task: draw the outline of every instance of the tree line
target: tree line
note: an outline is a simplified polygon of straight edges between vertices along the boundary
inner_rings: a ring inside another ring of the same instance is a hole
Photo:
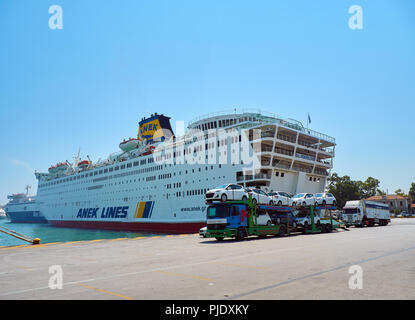
[[[358,200],[367,198],[376,195],[386,195],[386,191],[379,189],[380,180],[372,177],[368,177],[365,181],[353,180],[347,175],[343,176],[339,176],[337,173],[333,173],[328,180],[328,192],[332,193],[335,197],[337,201],[339,207],[341,208],[345,205],[346,201],[353,200]],[[410,203],[415,203],[415,183],[412,183],[410,188],[408,194],[406,194],[400,189],[396,190],[395,194],[403,196],[408,198]]]

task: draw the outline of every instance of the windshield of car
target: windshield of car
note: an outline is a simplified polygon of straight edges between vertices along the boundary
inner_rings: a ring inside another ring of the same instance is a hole
[[[229,206],[225,205],[221,205],[217,206],[209,206],[207,212],[207,218],[224,218],[229,216]]]
[[[213,188],[216,189],[224,189],[229,185],[225,184],[224,185],[220,185],[220,186]]]
[[[293,197],[294,198],[299,198],[304,197],[305,194],[303,193],[299,194],[298,194]]]
[[[321,197],[324,195],[322,193],[318,193],[314,195],[317,197]]]
[[[273,196],[278,194],[275,192],[271,192],[267,194],[270,196]]]

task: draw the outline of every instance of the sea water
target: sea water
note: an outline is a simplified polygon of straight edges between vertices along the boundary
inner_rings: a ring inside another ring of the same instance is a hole
[[[13,223],[6,219],[0,219],[0,227],[2,226],[17,232],[30,238],[39,238],[41,242],[39,243],[63,242],[87,240],[106,239],[124,238],[147,237],[155,235],[150,233],[126,232],[118,231],[96,230],[69,228],[54,227],[48,224],[20,223]],[[0,232],[0,246],[13,246],[17,245],[28,244],[28,242],[22,240]],[[4,230],[1,227],[0,230]]]

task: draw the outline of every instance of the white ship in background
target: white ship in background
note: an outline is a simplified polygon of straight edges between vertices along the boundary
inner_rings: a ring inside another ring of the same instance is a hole
[[[331,168],[336,143],[334,138],[306,128],[298,121],[290,119],[283,120],[275,115],[255,110],[235,111],[205,115],[191,121],[184,136],[176,137],[173,133],[168,116],[155,114],[139,122],[139,132],[137,137],[122,141],[119,146],[121,151],[109,156],[107,160],[94,163],[78,156],[73,163],[66,162],[50,167],[47,173],[35,173],[38,180],[37,201],[43,214],[52,226],[175,233],[197,232],[206,222],[204,195],[207,190],[226,183],[237,183],[244,186],[256,186],[266,191],[278,190],[290,193],[305,192],[315,193],[324,191]],[[234,154],[247,154],[248,149],[253,149],[253,156],[259,165],[253,167],[243,163],[240,158],[235,162]],[[250,147],[244,149],[240,142],[247,140]],[[199,136],[189,134],[195,130],[199,130]],[[260,135],[253,134],[254,129],[260,130]]]

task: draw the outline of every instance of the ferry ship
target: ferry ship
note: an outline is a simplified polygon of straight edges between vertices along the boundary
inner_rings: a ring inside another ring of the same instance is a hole
[[[246,187],[255,186],[267,191],[283,191],[293,194],[300,192],[323,192],[332,167],[336,142],[334,138],[304,127],[298,120],[280,118],[276,115],[258,110],[235,110],[228,112],[214,113],[199,117],[190,122],[185,133],[183,122],[176,122],[176,129],[181,135],[173,134],[169,117],[156,113],[140,120],[137,138],[124,139],[119,145],[120,151],[110,155],[106,160],[93,163],[89,159],[81,159],[79,155],[75,157],[73,163],[64,162],[51,166],[46,173],[35,172],[38,182],[37,200],[44,216],[54,226],[65,227],[169,233],[194,233],[206,224],[206,206],[204,196],[206,191],[224,183],[237,183]]]
[[[13,194],[8,196],[9,201],[4,209],[7,217],[14,223],[47,223],[47,221],[40,211],[38,203],[36,201],[36,196],[28,196],[28,190],[31,186],[26,186],[26,194],[24,193]]]

